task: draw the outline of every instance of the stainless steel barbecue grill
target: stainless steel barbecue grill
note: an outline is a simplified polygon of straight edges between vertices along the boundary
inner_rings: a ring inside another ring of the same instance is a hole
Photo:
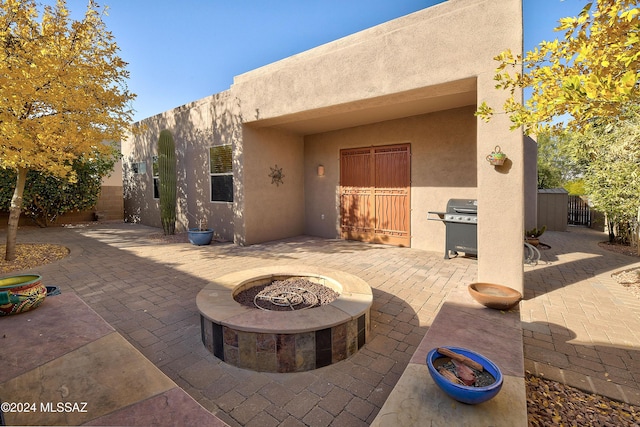
[[[450,253],[455,256],[461,251],[466,255],[477,256],[477,200],[469,199],[450,199],[447,203],[446,211],[442,212],[432,211],[428,212],[428,219],[440,221],[444,222],[446,232],[445,259],[450,259]]]

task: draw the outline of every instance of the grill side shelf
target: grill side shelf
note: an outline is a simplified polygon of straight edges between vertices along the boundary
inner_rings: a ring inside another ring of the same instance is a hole
[[[444,219],[446,212],[429,211],[427,219],[429,220],[444,221]]]

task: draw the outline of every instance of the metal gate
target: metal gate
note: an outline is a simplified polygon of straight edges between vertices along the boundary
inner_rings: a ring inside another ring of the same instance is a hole
[[[341,150],[340,197],[341,224],[342,238],[403,246],[410,246],[410,144]]]
[[[590,208],[587,202],[579,196],[571,195],[568,198],[568,224],[574,225],[578,225],[591,226],[591,215]]]

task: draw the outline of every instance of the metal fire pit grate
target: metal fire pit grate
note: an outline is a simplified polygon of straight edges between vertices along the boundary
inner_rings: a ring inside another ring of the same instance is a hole
[[[257,308],[268,311],[273,311],[273,306],[282,307],[287,307],[293,310],[301,310],[310,308],[318,305],[318,298],[316,294],[310,290],[299,287],[287,286],[276,289],[265,289],[258,293],[254,298],[254,304]]]
[[[311,281],[302,277],[287,277],[262,285],[252,286],[234,295],[234,300],[244,306],[269,311],[285,311],[300,310],[318,307],[332,303],[340,295],[330,287],[316,281]]]

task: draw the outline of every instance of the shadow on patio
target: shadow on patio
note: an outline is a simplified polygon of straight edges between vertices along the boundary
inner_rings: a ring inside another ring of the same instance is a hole
[[[521,305],[521,315],[524,338],[525,368],[530,372],[591,392],[636,405],[640,404],[640,322],[638,315],[640,308],[640,299],[613,279],[612,274],[623,269],[640,266],[640,259],[611,252],[598,246],[598,242],[606,241],[606,234],[583,228],[573,227],[567,232],[546,232],[542,240],[552,248],[541,251],[543,262],[534,267],[525,267],[525,298]]]
[[[405,368],[450,288],[461,282],[474,281],[477,262],[465,259],[443,261],[441,254],[394,247],[300,237],[243,248],[227,244],[197,247],[186,244],[156,244],[147,238],[158,229],[128,224],[104,224],[85,227],[40,229],[22,228],[18,235],[19,242],[46,242],[62,244],[71,248],[71,255],[64,260],[35,269],[50,284],[60,286],[62,292],[75,292],[151,361],[206,408],[231,425],[243,425],[253,420],[269,425],[296,420],[308,423],[367,425],[372,421]],[[358,353],[346,360],[318,370],[292,374],[258,373],[229,366],[212,356],[200,342],[200,322],[194,298],[210,279],[233,271],[294,261],[298,264],[319,265],[357,275],[370,284],[374,293],[370,340]]]

